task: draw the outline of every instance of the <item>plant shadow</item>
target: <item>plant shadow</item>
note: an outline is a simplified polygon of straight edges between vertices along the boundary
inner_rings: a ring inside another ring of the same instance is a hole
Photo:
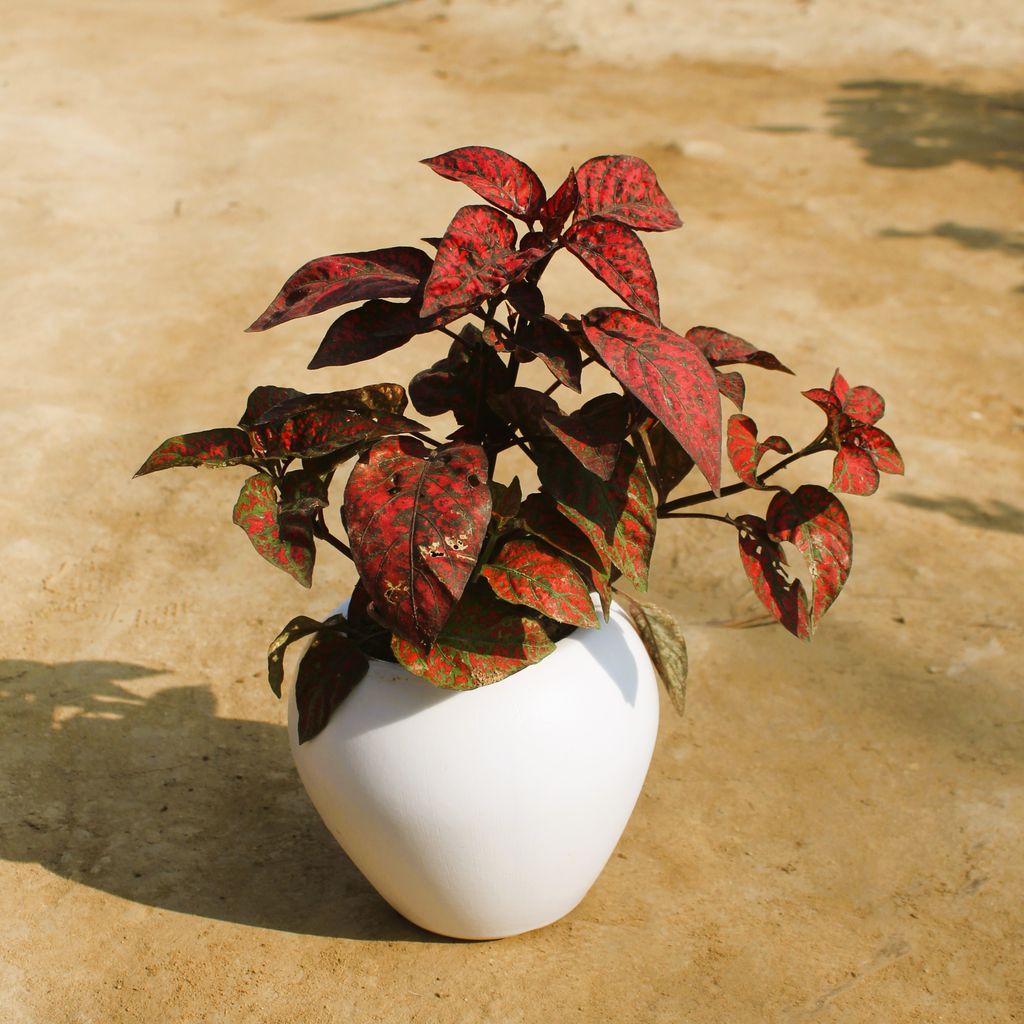
[[[213,693],[206,686],[172,686],[142,697],[120,684],[160,675],[157,670],[121,662],[84,661],[55,664],[17,660],[0,662],[0,794],[0,858],[35,863],[60,876],[134,902],[186,914],[288,932],[365,940],[448,942],[406,921],[378,895],[333,840],[308,800],[292,764],[284,726],[216,717]]]
[[[934,498],[912,494],[897,494],[890,499],[913,508],[942,513],[968,526],[988,530],[1024,535],[1024,510],[1000,499],[992,499],[985,503],[955,495]]]
[[[915,169],[942,167],[960,159],[986,167],[1024,171],[1024,92],[984,93],[914,81],[882,79],[841,83],[842,94],[828,101],[827,115],[834,120],[831,135],[853,139],[865,153],[865,160],[874,166]]]

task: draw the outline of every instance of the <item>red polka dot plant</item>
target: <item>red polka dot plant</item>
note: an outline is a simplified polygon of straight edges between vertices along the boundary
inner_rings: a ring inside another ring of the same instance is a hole
[[[178,435],[158,446],[137,475],[180,466],[247,467],[233,518],[263,557],[309,588],[320,543],[353,560],[358,578],[345,615],[292,620],[270,646],[269,683],[280,696],[285,647],[299,637],[314,636],[296,679],[302,741],[313,738],[367,670],[369,658],[392,659],[441,688],[469,689],[496,682],[552,653],[556,641],[574,629],[598,628],[615,595],[629,611],[675,704],[682,707],[687,663],[684,640],[672,615],[642,600],[659,519],[712,519],[735,529],[741,566],[766,610],[793,635],[808,640],[849,577],[852,560],[851,522],[838,495],[874,493],[881,473],[903,473],[903,463],[891,439],[877,425],[885,403],[869,386],[850,387],[837,371],[829,387],[803,393],[827,415],[824,429],[800,449],[776,434],[761,438],[755,421],[738,411],[723,422],[722,398],[742,410],[746,385],[736,366],[791,373],[776,357],[729,333],[700,325],[680,334],[661,322],[657,281],[639,233],[682,226],[648,163],[628,155],[596,156],[570,172],[550,197],[533,169],[498,149],[467,146],[424,161],[437,174],[467,186],[485,201],[458,209],[442,237],[426,240],[427,248],[401,246],[315,258],[295,272],[248,330],[259,332],[294,319],[350,305],[328,328],[309,368],[347,366],[396,349],[435,331],[450,338],[449,353],[408,382],[311,393],[271,385],[254,388],[238,425]],[[578,315],[549,312],[540,283],[551,260],[567,252],[609,288],[620,302]],[[772,478],[801,458],[835,451],[832,484],[783,488]],[[768,500],[765,514],[719,514],[691,509],[746,490]],[[518,477],[502,473],[502,454],[515,449],[534,463],[540,488],[525,495]],[[788,571],[784,543],[793,545],[806,564],[809,588]],[[722,486],[722,446],[739,481]],[[537,388],[519,381],[520,368],[531,363],[530,379],[544,378]],[[444,415],[443,435],[420,421]],[[331,486],[340,472],[348,475],[343,489]]]

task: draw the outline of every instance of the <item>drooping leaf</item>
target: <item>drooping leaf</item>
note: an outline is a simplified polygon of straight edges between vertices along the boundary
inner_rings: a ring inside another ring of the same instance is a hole
[[[606,574],[610,562],[597,551],[584,532],[563,515],[554,499],[548,494],[536,492],[527,496],[522,503],[520,517],[526,529],[575,559]]]
[[[239,421],[238,426],[245,430],[276,406],[286,401],[303,398],[305,394],[295,389],[275,386],[259,386],[250,393],[245,412]]]
[[[432,261],[424,251],[411,247],[399,246],[371,251],[326,256],[312,260],[291,275],[267,309],[247,330],[251,332],[263,331],[289,320],[314,314],[345,303],[364,299],[383,298],[408,298],[415,294],[430,271]]]
[[[520,277],[540,255],[538,250],[516,251],[516,230],[511,220],[502,212],[486,206],[465,206],[457,212],[448,227],[437,253],[432,270],[425,286],[421,317],[431,317],[445,310],[469,310],[499,293],[506,285]]]
[[[747,416],[738,414],[729,417],[727,434],[727,451],[733,468],[742,481],[750,487],[761,490],[766,489],[757,478],[758,467],[762,458],[766,452],[771,451],[781,454],[789,454],[793,450],[784,438],[773,435],[760,444],[757,440],[757,426],[754,420]]]
[[[545,200],[545,190],[538,176],[528,165],[504,152],[490,147],[472,146],[456,149],[432,158],[420,161],[443,177],[463,183],[500,210],[529,222],[537,217]]]
[[[194,467],[201,466],[216,468],[241,464],[255,465],[257,461],[245,431],[235,428],[216,428],[173,437],[166,440],[153,451],[134,476],[138,477],[164,469],[186,466]]]
[[[571,169],[566,178],[559,187],[545,203],[539,212],[539,218],[546,234],[552,238],[557,237],[568,220],[576,210],[579,194],[579,189],[575,169]]]
[[[348,365],[372,358],[402,346],[427,327],[427,322],[421,320],[410,303],[397,303],[374,299],[355,309],[346,312],[331,325],[308,366],[313,369],[329,366]]]
[[[244,483],[233,511],[233,522],[245,532],[256,551],[269,562],[286,572],[307,588],[311,586],[315,555],[315,544],[309,523],[280,521],[276,488],[273,480],[268,474],[260,473],[251,477]]]
[[[581,390],[582,355],[578,345],[572,340],[571,335],[552,318],[544,317],[532,321],[519,331],[516,340],[518,346],[528,352],[539,357],[557,380],[578,394]]]
[[[566,235],[566,246],[590,271],[633,309],[656,322],[661,322],[657,282],[648,253],[637,235],[631,228],[611,221],[586,220],[577,222]]]
[[[694,461],[660,420],[655,420],[643,427],[642,432],[646,437],[650,452],[649,457],[645,445],[640,448],[648,473],[657,493],[659,505],[667,501],[672,491],[676,488],[695,466]]]
[[[768,530],[774,538],[793,543],[804,557],[812,582],[809,629],[814,630],[845,584],[852,565],[852,532],[849,517],[841,502],[826,489],[815,485],[803,485],[793,494],[781,490],[772,498],[767,515]]]
[[[271,689],[276,697],[281,698],[284,675],[284,659],[287,647],[296,641],[324,629],[330,629],[338,625],[344,625],[345,619],[343,615],[339,614],[330,617],[322,622],[307,616],[297,616],[286,625],[270,644],[268,650],[268,681]]]
[[[311,459],[357,444],[366,443],[381,437],[424,430],[423,425],[390,411],[405,406],[405,391],[398,384],[382,384],[346,391],[305,395],[276,405],[249,428],[249,435],[254,452],[264,457],[299,457]]]
[[[786,367],[771,353],[758,349],[741,338],[718,329],[699,325],[687,331],[686,338],[700,348],[712,366],[740,363],[753,365],[765,369],[792,374],[794,372]]]
[[[681,715],[685,712],[686,687],[688,672],[688,655],[684,636],[675,618],[667,611],[653,604],[630,601],[628,608],[632,620],[652,662],[677,712]]]
[[[452,444],[429,450],[415,438],[399,437],[378,442],[355,465],[345,491],[346,522],[355,565],[380,619],[405,638],[428,645],[437,636],[466,586],[480,553],[491,512],[487,455],[482,447],[472,444]]]
[[[577,211],[577,222],[592,217],[600,217],[626,225],[638,230],[663,231],[681,227],[682,223],[677,213],[660,187],[653,169],[643,159],[626,155],[611,155],[593,158],[585,162],[576,173],[579,195]]]
[[[321,630],[314,637],[299,665],[295,687],[295,696],[298,715],[298,740],[300,745],[316,737],[323,729],[339,706],[352,692],[368,671],[369,663],[366,657],[352,641],[332,630]]]
[[[554,436],[589,470],[603,480],[608,480],[614,471],[629,425],[629,410],[627,400],[621,395],[608,394],[593,399],[578,410],[568,415],[552,414],[545,416],[545,421]]]
[[[659,418],[693,459],[715,492],[719,491],[721,475],[721,410],[717,384],[712,368],[697,346],[666,328],[657,326],[635,312],[611,308],[598,308],[583,318],[583,329],[588,340],[612,373],[637,399]]]
[[[497,596],[509,603],[526,605],[557,621],[580,627],[595,627],[598,623],[587,586],[565,558],[553,548],[533,538],[514,538],[507,541],[481,572]]]
[[[715,376],[720,394],[729,399],[738,409],[742,411],[745,398],[745,382],[741,374],[737,372],[723,372],[715,368]]]
[[[787,562],[784,552],[779,543],[771,537],[765,520],[753,515],[743,515],[735,519],[741,529],[738,535],[741,561],[756,595],[772,615],[792,634],[803,640],[809,640],[812,628],[804,588],[798,579],[789,579],[785,570]]]
[[[557,500],[559,511],[581,530],[604,560],[616,566],[636,588],[646,590],[657,520],[653,492],[643,464],[630,444],[623,444],[617,465],[609,480],[603,481],[560,447],[543,450],[539,455],[538,467],[542,486]]]
[[[477,582],[455,608],[444,629],[432,646],[412,642],[397,634],[392,641],[392,648],[399,663],[439,687],[461,690],[471,689],[496,682],[529,665],[537,662],[556,649],[540,623],[495,598],[485,583]]]

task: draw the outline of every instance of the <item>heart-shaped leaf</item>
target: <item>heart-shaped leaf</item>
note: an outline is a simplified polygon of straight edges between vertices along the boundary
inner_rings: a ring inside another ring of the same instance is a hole
[[[168,438],[156,448],[134,475],[138,477],[164,469],[186,466],[194,467],[203,466],[214,468],[244,464],[255,465],[257,461],[245,431],[235,428],[216,428]]]
[[[530,664],[536,663],[555,650],[555,646],[537,620],[523,615],[513,607],[496,599],[485,584],[477,582],[455,608],[441,633],[431,647],[411,642],[397,634],[392,641],[392,649],[399,663],[439,687],[461,690],[472,689],[499,681]]]
[[[734,415],[729,418],[727,434],[727,450],[732,466],[741,480],[751,488],[764,490],[765,486],[757,479],[759,463],[766,452],[771,451],[781,454],[789,454],[793,450],[786,440],[774,434],[762,443],[757,442],[757,426],[754,420],[744,415]]]
[[[249,478],[242,487],[233,511],[233,522],[245,532],[257,552],[270,563],[286,572],[307,588],[311,586],[315,555],[315,545],[310,524],[300,522],[282,522],[279,517],[277,494],[273,478],[261,472]]]
[[[314,314],[345,303],[364,299],[383,298],[407,298],[415,294],[430,271],[432,261],[428,255],[416,248],[400,246],[370,251],[326,256],[311,261],[292,274],[267,309],[247,330],[251,332],[263,331],[289,320]]]
[[[684,636],[675,618],[667,611],[653,604],[630,601],[628,607],[631,619],[677,712],[681,715],[685,712],[686,687],[688,672],[688,654]]]
[[[421,317],[431,317],[445,310],[469,310],[499,293],[506,285],[520,277],[541,254],[538,250],[516,251],[516,230],[511,220],[502,212],[486,206],[465,206],[455,214],[439,247],[432,270],[425,286]]]
[[[815,485],[803,485],[793,494],[781,491],[774,496],[767,512],[767,528],[774,538],[794,544],[804,557],[812,582],[809,629],[814,630],[845,584],[852,565],[852,532],[849,517],[841,502],[826,489]]]
[[[682,223],[677,213],[660,187],[653,169],[643,159],[626,155],[610,155],[593,158],[585,162],[576,173],[579,195],[577,214],[578,221],[593,217],[601,217],[639,230],[664,231],[681,227]]]
[[[630,228],[616,222],[597,220],[586,220],[575,224],[566,235],[566,248],[580,259],[590,271],[633,309],[656,322],[661,321],[657,283],[648,253],[636,233]]]
[[[580,627],[596,627],[598,623],[587,586],[562,555],[547,545],[532,538],[515,538],[506,542],[481,572],[497,596],[509,603],[526,605],[557,621]]]
[[[238,426],[243,429],[247,429],[254,423],[268,413],[276,406],[287,401],[304,398],[305,394],[295,389],[275,386],[258,386],[250,393],[245,412],[239,421]]]
[[[322,622],[306,616],[295,617],[286,625],[270,644],[268,650],[268,681],[272,691],[276,697],[281,698],[284,675],[284,658],[287,647],[298,640],[324,629],[331,629],[336,626],[344,626],[345,620],[343,615],[337,614]]]
[[[755,593],[767,609],[789,632],[803,640],[810,640],[812,630],[805,593],[799,579],[789,579],[785,570],[787,562],[784,552],[779,543],[771,537],[765,520],[753,515],[742,515],[735,520],[740,529],[738,537],[741,561]]]
[[[517,346],[540,358],[552,374],[559,382],[577,393],[581,391],[582,356],[580,348],[572,339],[571,335],[552,318],[542,317],[531,322],[521,329],[515,338]]]
[[[298,715],[298,740],[300,745],[314,738],[321,732],[344,699],[349,696],[368,671],[369,663],[366,657],[353,642],[337,632],[325,629],[317,632],[299,665],[295,687],[295,696]]]
[[[343,314],[331,325],[307,368],[312,369],[335,365],[348,365],[375,357],[404,345],[414,336],[427,328],[427,322],[420,319],[412,305],[408,303],[396,303],[375,299]]]
[[[400,636],[429,645],[439,633],[466,586],[478,558],[490,518],[491,498],[487,484],[488,460],[482,447],[471,444],[452,444],[431,450],[415,439],[405,437],[386,439],[373,446],[355,465],[345,490],[346,523],[355,564],[379,617]]]
[[[538,176],[528,165],[504,152],[490,147],[473,146],[461,148],[421,161],[442,177],[464,183],[479,195],[499,209],[528,222],[536,219],[545,200],[545,190]]]
[[[700,326],[688,330],[685,337],[700,348],[712,366],[740,363],[753,365],[765,369],[792,374],[794,372],[785,366],[771,353],[758,349],[743,339],[715,328]]]
[[[590,311],[583,319],[583,328],[587,339],[616,378],[662,422],[690,455],[717,494],[720,487],[721,471],[721,411],[717,382],[712,368],[697,346],[666,328],[655,325],[635,312],[610,307]]]

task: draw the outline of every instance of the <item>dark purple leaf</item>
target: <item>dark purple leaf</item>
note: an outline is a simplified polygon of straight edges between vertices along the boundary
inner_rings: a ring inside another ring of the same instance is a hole
[[[295,389],[275,386],[259,386],[252,391],[249,396],[246,409],[238,424],[240,428],[246,429],[276,406],[286,401],[305,397],[304,393]]]
[[[563,552],[599,571],[606,573],[610,562],[599,553],[583,531],[562,514],[553,498],[547,494],[535,492],[527,496],[522,503],[520,516],[524,526],[529,532],[538,536]]]
[[[781,545],[770,536],[766,522],[758,516],[744,515],[737,517],[736,522],[741,528],[739,535],[739,547],[741,560],[755,593],[772,615],[791,633],[801,639],[810,640],[811,628],[805,593],[799,579],[789,579],[786,570],[787,561]]]
[[[608,480],[614,471],[629,424],[629,408],[626,399],[619,395],[605,395],[586,403],[582,408],[568,415],[552,414],[545,415],[545,421],[552,434],[589,470],[603,480]]]
[[[331,255],[312,260],[291,276],[267,309],[247,330],[251,332],[266,330],[286,321],[310,315],[353,301],[376,298],[407,298],[415,294],[431,270],[430,256],[418,249],[401,246],[364,252]]]
[[[516,342],[519,347],[540,358],[558,381],[578,393],[581,389],[582,356],[579,346],[574,342],[570,333],[548,316],[533,321],[520,329]]]
[[[298,740],[300,745],[314,738],[322,731],[335,711],[367,673],[369,666],[367,658],[351,640],[332,630],[322,630],[316,634],[299,665],[295,687],[295,695],[298,718]]]
[[[312,369],[336,365],[347,365],[369,359],[402,346],[418,333],[429,329],[428,322],[420,319],[412,305],[408,303],[399,304],[376,299],[343,314],[330,327],[308,367]]]

